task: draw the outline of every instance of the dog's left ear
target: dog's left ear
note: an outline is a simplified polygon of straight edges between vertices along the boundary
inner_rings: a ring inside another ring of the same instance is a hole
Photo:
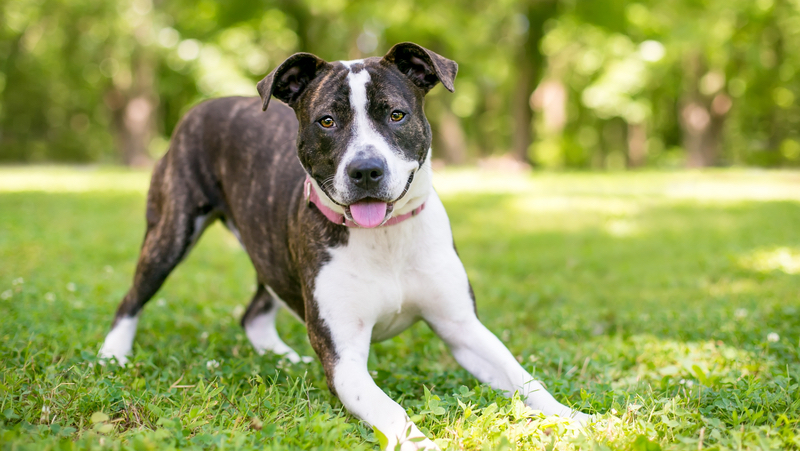
[[[311,81],[326,67],[331,65],[315,55],[308,53],[296,53],[289,57],[279,66],[257,84],[257,89],[262,99],[264,112],[267,108],[271,97],[274,96],[290,106],[296,102]]]
[[[441,82],[444,87],[451,92],[454,92],[454,81],[458,68],[457,63],[414,43],[406,42],[394,45],[384,57],[382,61],[394,65],[415,84],[427,92],[435,86],[437,82]]]

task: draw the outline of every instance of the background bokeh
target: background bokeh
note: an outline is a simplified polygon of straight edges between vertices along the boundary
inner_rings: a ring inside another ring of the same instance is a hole
[[[393,43],[412,40],[460,63],[455,95],[438,88],[430,94],[426,110],[436,133],[434,148],[436,157],[454,165],[504,157],[547,168],[619,169],[644,166],[671,167],[727,165],[800,166],[800,111],[796,73],[800,68],[800,1],[794,0],[507,0],[368,2],[289,0],[118,0],[7,0],[0,3],[0,162],[95,162],[146,165],[166,151],[170,134],[185,110],[206,98],[227,95],[256,95],[255,83],[292,52],[309,51],[331,61],[383,54]]]

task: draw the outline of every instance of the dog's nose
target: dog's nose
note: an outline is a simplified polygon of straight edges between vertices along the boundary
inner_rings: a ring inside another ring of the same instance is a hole
[[[368,189],[377,186],[383,178],[385,170],[385,164],[383,160],[378,158],[374,158],[358,159],[350,162],[347,167],[347,172],[352,182],[357,186],[364,189]]]

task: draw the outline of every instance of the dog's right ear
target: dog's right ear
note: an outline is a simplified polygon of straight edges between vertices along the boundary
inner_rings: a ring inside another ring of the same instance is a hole
[[[290,106],[299,98],[308,85],[320,72],[324,68],[331,65],[314,55],[307,53],[296,53],[288,58],[279,66],[257,84],[257,88],[263,103],[263,111],[267,109],[271,96],[274,96]]]

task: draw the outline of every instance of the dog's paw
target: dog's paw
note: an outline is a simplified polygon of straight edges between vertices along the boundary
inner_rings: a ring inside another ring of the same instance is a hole
[[[283,354],[279,354],[282,359],[287,360],[293,364],[299,364],[301,363],[306,364],[311,362],[314,360],[313,357],[307,356],[301,356],[295,352],[288,352]]]
[[[586,426],[596,421],[594,415],[590,415],[580,412],[576,411],[571,414],[570,419],[578,423],[583,426]]]
[[[133,340],[135,335],[138,317],[122,317],[117,320],[115,324],[107,335],[101,348],[98,353],[101,362],[116,359],[117,364],[124,367],[128,361],[128,358],[132,353]]]
[[[415,439],[407,439],[401,442],[400,446],[400,450],[404,451],[431,450],[440,451],[441,449],[436,443],[426,437],[422,436]],[[394,445],[387,447],[387,451],[396,449]]]
[[[105,343],[98,353],[98,362],[101,366],[105,366],[108,363],[112,362],[116,362],[119,366],[124,367],[128,362],[128,356],[123,352],[121,352],[108,346]]]
[[[422,433],[410,419],[406,418],[405,423],[404,432],[397,435],[388,437],[381,432],[378,428],[373,427],[375,431],[376,436],[379,440],[380,445],[388,451],[395,451],[398,449],[402,451],[431,450],[440,450],[439,446]]]
[[[310,356],[301,356],[300,358],[300,362],[307,364],[313,362],[314,360],[314,358]]]

